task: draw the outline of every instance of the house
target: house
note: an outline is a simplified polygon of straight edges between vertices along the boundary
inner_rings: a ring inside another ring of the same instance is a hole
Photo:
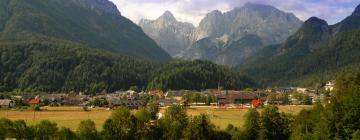
[[[251,107],[256,108],[264,106],[264,102],[262,100],[258,99],[256,100],[252,100],[251,105]]]
[[[300,93],[307,93],[308,89],[307,91],[307,88],[296,88],[296,91]]]
[[[276,93],[289,93],[293,92],[293,88],[289,87],[284,87],[286,88],[279,88],[275,89]]]
[[[146,106],[146,103],[144,101],[138,100],[125,100],[115,99],[113,98],[109,100],[108,99],[109,107],[113,109],[119,107],[126,107],[130,109],[138,109],[138,108]]]
[[[0,108],[11,108],[15,106],[15,102],[11,100],[7,99],[1,99],[0,102]]]
[[[221,90],[215,89],[209,89],[205,90],[205,94],[206,93],[210,95],[216,96],[224,94],[225,93]]]
[[[148,91],[148,94],[153,96],[156,95],[156,96],[163,97],[164,95],[163,91],[161,90],[150,90],[152,91]]]
[[[28,103],[29,103],[29,105],[35,106],[36,105],[40,105],[41,101],[40,96],[39,96],[34,97],[36,98],[30,99]]]
[[[187,90],[180,90],[176,91],[172,90],[167,92],[166,91],[165,98],[166,99],[173,99],[178,101],[182,100],[182,96],[185,94],[191,92]]]
[[[168,106],[179,104],[178,101],[171,99],[160,99],[158,102],[159,105],[163,107]]]
[[[326,89],[324,90],[333,91],[334,90],[336,83],[336,81],[335,80],[331,80],[327,82],[324,88]]]
[[[257,97],[256,93],[252,92],[244,92],[232,93],[234,92],[223,95],[219,95],[218,98],[218,103],[220,106],[228,104],[235,104],[250,105],[253,100],[257,99]]]
[[[64,97],[66,98],[62,101],[63,105],[68,106],[74,106],[82,104],[87,101],[90,100],[90,97],[89,97],[85,95],[70,95],[66,97]]]

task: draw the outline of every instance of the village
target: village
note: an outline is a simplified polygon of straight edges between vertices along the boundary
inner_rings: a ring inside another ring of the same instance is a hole
[[[139,91],[132,90],[122,91],[117,91],[113,93],[99,93],[95,95],[86,95],[81,92],[65,94],[65,93],[33,95],[34,94],[27,94],[12,96],[0,96],[0,108],[4,109],[16,109],[30,107],[38,107],[49,106],[53,107],[66,106],[79,106],[84,108],[85,110],[97,107],[112,109],[122,106],[131,109],[138,109],[146,106],[148,102],[155,102],[161,107],[167,107],[172,105],[195,106],[207,106],[213,108],[225,109],[234,108],[242,109],[251,108],[259,108],[269,104],[280,105],[311,105],[317,102],[324,104],[328,102],[335,85],[335,81],[332,80],[327,82],[325,86],[320,89],[311,89],[296,87],[275,88],[271,89],[257,90],[247,89],[239,91],[232,90],[210,89],[202,91],[178,90],[170,90],[165,92],[161,90]]]

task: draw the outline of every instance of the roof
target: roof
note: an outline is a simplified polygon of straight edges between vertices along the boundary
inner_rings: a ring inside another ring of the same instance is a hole
[[[36,98],[38,99],[31,99],[29,102],[29,104],[39,104],[40,103],[40,99]]]
[[[3,100],[0,100],[0,106],[6,106],[13,102],[12,100],[5,99],[1,99]]]
[[[145,104],[145,103],[144,101],[136,100],[122,100],[116,99],[112,99],[108,101],[110,105],[115,106],[122,106],[120,105],[129,106],[141,106]]]
[[[222,91],[220,90],[214,89],[210,89],[206,91],[209,92],[207,93],[214,95],[218,95],[222,94]]]
[[[148,92],[150,95],[159,95],[163,96],[164,94],[162,90],[152,90]]]
[[[167,97],[181,97],[187,92],[189,91],[169,91],[164,95]]]
[[[257,107],[263,105],[263,102],[260,100],[252,100],[252,104],[251,102],[252,106]]]
[[[257,98],[257,95],[254,93],[235,93],[237,94],[233,94],[219,95],[218,98],[221,99],[231,99],[233,100],[237,99],[244,100],[252,100]]]

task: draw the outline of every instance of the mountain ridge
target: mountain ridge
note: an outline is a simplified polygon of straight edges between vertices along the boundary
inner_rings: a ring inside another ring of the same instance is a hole
[[[160,61],[170,59],[170,56],[164,51],[136,25],[126,18],[122,16],[114,4],[107,0],[70,0],[66,1],[54,0],[46,2],[41,0],[23,1],[4,0],[0,4],[3,16],[0,21],[1,40],[10,41],[21,41],[19,39],[24,39],[23,35],[36,37],[41,36],[51,37],[70,41],[82,44],[86,47],[96,48],[108,51],[122,55],[126,55],[152,59]]]
[[[233,9],[224,13],[218,10],[214,10],[206,14],[200,22],[198,27],[189,28],[177,27],[167,25],[174,22],[173,18],[167,21],[163,20],[166,24],[160,24],[159,20],[165,15],[169,15],[169,17],[175,17],[168,10],[161,16],[155,20],[141,20],[139,24],[143,29],[145,33],[155,40],[163,48],[169,52],[169,50],[172,57],[188,60],[201,59],[209,60],[221,64],[229,66],[235,66],[243,60],[244,56],[248,57],[260,47],[255,45],[253,49],[249,46],[238,46],[239,50],[246,48],[251,49],[242,53],[241,51],[237,51],[239,54],[234,54],[229,51],[224,50],[236,42],[251,35],[258,36],[262,46],[279,43],[283,41],[300,27],[302,21],[298,19],[292,14],[281,11],[274,7],[267,5],[247,3],[242,7]],[[181,44],[179,48],[175,51],[171,51],[178,46],[172,44]],[[181,34],[182,38],[172,37],[176,34]],[[224,53],[228,52],[232,54],[227,56]],[[181,43],[184,39],[187,43]],[[174,28],[181,28],[175,31]],[[237,47],[232,46],[231,50]],[[210,49],[209,51],[200,49]],[[171,38],[166,40],[162,38]],[[180,23],[175,19],[176,23]],[[239,43],[239,45],[243,45],[243,43]],[[226,40],[225,43],[221,40]],[[222,60],[229,60],[227,61],[220,61]]]
[[[356,24],[360,17],[353,14],[351,15],[335,25],[328,25],[327,22],[321,19],[314,17],[309,18],[296,33],[289,37],[284,43],[270,47],[263,48],[255,54],[256,57],[247,59],[244,64],[239,65],[237,68],[241,71],[257,78],[265,86],[282,86],[287,85],[298,86],[300,85],[305,86],[317,84],[322,81],[331,80],[344,73],[358,71],[360,66],[360,49],[358,46],[360,43],[359,32],[360,34],[360,27]]]

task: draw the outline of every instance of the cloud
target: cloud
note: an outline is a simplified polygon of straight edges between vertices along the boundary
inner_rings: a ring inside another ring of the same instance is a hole
[[[192,23],[197,26],[201,19],[209,12],[215,10],[219,10],[225,12],[230,10],[236,7],[240,7],[248,2],[271,5],[277,8],[286,12],[290,12],[295,14],[299,19],[305,20],[312,16],[316,16],[327,20],[330,24],[334,24],[349,15],[350,15],[353,10],[359,2],[359,0],[110,0],[115,3],[123,15],[129,18],[137,23],[141,18],[151,19],[155,19],[161,15],[167,10],[171,11],[175,16],[178,20]]]

